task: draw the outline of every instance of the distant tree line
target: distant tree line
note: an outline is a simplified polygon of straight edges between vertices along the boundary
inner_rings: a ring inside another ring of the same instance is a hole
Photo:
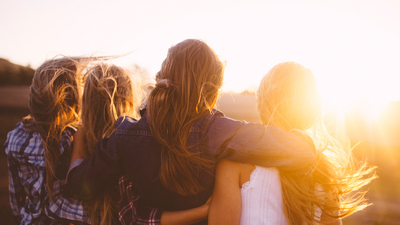
[[[23,66],[12,63],[9,61],[5,59],[0,58],[0,86],[13,85],[30,85],[32,81],[35,70],[31,68],[28,66]]]

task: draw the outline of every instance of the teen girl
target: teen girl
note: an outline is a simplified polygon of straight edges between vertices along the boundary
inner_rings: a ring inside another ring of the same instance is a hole
[[[314,147],[302,139],[306,139],[301,131],[286,132],[275,127],[236,121],[228,118],[214,108],[223,79],[224,65],[210,47],[202,41],[190,39],[171,47],[156,77],[157,84],[149,97],[147,106],[141,112],[141,119],[137,121],[128,117],[118,118],[115,132],[107,139],[101,140],[96,146],[96,152],[71,171],[68,177],[69,187],[74,193],[89,196],[103,185],[125,173],[129,176],[146,204],[153,207],[159,207],[169,210],[180,210],[196,207],[204,204],[212,193],[214,180],[214,167],[220,158],[266,166],[274,166],[285,170],[302,169],[314,160]]]
[[[90,222],[89,218],[84,215],[83,208],[80,201],[72,198],[65,198],[62,193],[71,155],[70,145],[75,131],[74,125],[78,122],[78,115],[80,111],[80,81],[81,75],[80,64],[86,60],[70,58],[60,58],[47,61],[36,70],[30,89],[30,96],[29,107],[31,114],[18,123],[14,129],[8,133],[5,145],[5,151],[8,157],[10,202],[15,224],[81,224]]]
[[[83,132],[84,139],[84,143],[74,142],[78,145],[82,144],[84,148],[80,155],[77,156],[73,155],[72,158],[86,157],[92,154],[95,148],[96,143],[103,138],[107,138],[115,131],[115,122],[118,117],[125,115],[133,118],[137,118],[136,111],[140,103],[140,88],[134,88],[132,81],[125,70],[112,64],[101,63],[89,69],[85,79],[85,85],[82,103],[82,122],[84,129],[80,128],[79,132]],[[163,211],[160,209],[147,207],[140,203],[140,196],[132,186],[132,182],[125,176],[119,178],[119,182],[114,182],[110,185],[106,184],[101,187],[101,194],[96,193],[92,193],[91,197],[87,203],[90,213],[92,224],[108,224],[122,223],[123,224],[132,224],[131,222],[143,224],[153,224],[157,223],[166,224],[172,224],[193,223],[207,218],[208,204],[200,207],[184,211],[172,212]],[[140,87],[139,83],[134,86]]]
[[[258,110],[263,124],[275,126],[286,131],[293,129],[298,129],[309,132],[316,146],[316,159],[310,166],[307,176],[300,176],[296,173],[246,164],[223,160],[218,165],[212,203],[210,208],[209,219],[209,224],[274,224],[278,225],[321,224],[341,224],[340,219],[362,209],[368,205],[365,201],[364,193],[357,192],[361,187],[369,183],[375,176],[371,175],[373,168],[368,168],[366,164],[352,157],[351,149],[346,146],[342,146],[339,142],[329,135],[323,124],[321,103],[314,77],[310,70],[294,62],[286,62],[274,66],[262,80],[256,93]],[[344,194],[350,194],[347,198],[343,198]]]

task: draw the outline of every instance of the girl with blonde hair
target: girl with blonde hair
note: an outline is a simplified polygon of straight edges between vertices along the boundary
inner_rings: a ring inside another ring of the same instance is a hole
[[[115,129],[115,122],[118,117],[125,115],[137,117],[135,110],[140,100],[139,92],[134,93],[135,89],[133,88],[131,79],[125,70],[112,64],[100,63],[88,69],[86,76],[84,76],[85,85],[82,100],[82,124],[85,129],[84,137],[85,145],[83,153],[78,157],[86,157],[92,154],[95,145],[100,139],[109,137]],[[100,195],[94,192],[91,198],[85,202],[86,208],[89,209],[92,224],[113,224],[117,222],[117,204],[113,195],[114,191],[111,186],[104,186],[103,189],[104,194]],[[80,132],[84,131],[81,128]],[[75,159],[73,154],[72,159]]]
[[[89,197],[97,188],[111,179],[124,173],[128,175],[146,205],[153,207],[160,207],[167,210],[181,210],[196,207],[205,203],[212,193],[214,178],[214,168],[218,159],[223,158],[265,166],[274,166],[288,170],[304,168],[315,159],[313,145],[308,143],[304,134],[296,129],[286,132],[275,127],[236,121],[225,117],[222,113],[214,109],[223,80],[224,64],[207,44],[200,40],[188,39],[177,44],[169,49],[168,54],[156,76],[156,85],[150,94],[147,105],[141,112],[141,118],[138,122],[128,117],[118,118],[115,132],[107,139],[101,140],[96,146],[96,151],[79,165],[70,171],[68,178],[71,192]],[[83,147],[74,146],[74,151]]]
[[[79,224],[91,222],[84,214],[81,202],[72,198],[66,198],[62,193],[71,153],[70,147],[76,124],[79,120],[81,89],[81,73],[87,62],[87,58],[72,58],[64,57],[46,61],[35,72],[30,89],[29,109],[31,114],[18,123],[14,129],[8,133],[5,150],[8,157],[10,202],[14,218],[15,224]]]
[[[368,167],[366,163],[353,158],[351,149],[348,145],[343,146],[329,134],[323,124],[321,103],[314,76],[310,70],[294,62],[285,62],[275,66],[264,76],[256,93],[257,101],[257,109],[263,124],[275,126],[286,131],[297,129],[305,131],[311,136],[316,146],[316,159],[304,170],[294,172],[262,167],[222,160],[217,167],[215,187],[209,215],[209,224],[286,224],[295,225],[302,224],[342,224],[340,219],[364,208],[369,205],[364,197],[365,193],[358,190],[375,178],[372,167]]]
[[[126,115],[134,118],[138,118],[136,110],[141,105],[141,93],[140,84],[136,83],[137,88],[134,88],[132,81],[127,71],[122,68],[111,64],[101,63],[88,70],[87,76],[85,76],[85,86],[82,101],[82,124],[86,129],[85,137],[86,145],[86,152],[88,156],[93,153],[95,144],[103,138],[107,138],[115,131],[115,122],[118,118],[118,117]]]

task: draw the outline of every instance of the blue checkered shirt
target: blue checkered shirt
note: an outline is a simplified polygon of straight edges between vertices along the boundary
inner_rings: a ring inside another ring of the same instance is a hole
[[[5,144],[5,151],[8,156],[10,204],[14,218],[15,224],[28,224],[37,223],[43,215],[50,218],[58,218],[87,223],[90,223],[89,215],[84,213],[81,201],[63,196],[65,180],[58,180],[53,183],[54,195],[53,202],[50,201],[45,186],[45,156],[43,143],[39,133],[26,128],[21,122],[16,125],[15,129],[9,132]],[[59,177],[65,178],[69,166],[70,154],[69,148],[72,140],[72,136],[75,131],[73,128],[68,128],[62,132],[60,143],[60,148],[61,154],[58,167],[56,172]]]

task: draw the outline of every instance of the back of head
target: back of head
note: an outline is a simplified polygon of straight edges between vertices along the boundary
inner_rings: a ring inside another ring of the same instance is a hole
[[[36,123],[51,125],[52,121],[59,120],[63,124],[70,124],[78,120],[78,116],[76,112],[79,112],[80,92],[78,70],[77,62],[71,58],[61,58],[46,61],[35,72],[30,89],[30,97],[29,106],[31,114],[35,119]],[[64,119],[57,119],[60,115]]]
[[[29,108],[36,124],[37,130],[39,132],[44,143],[46,163],[46,185],[51,199],[52,197],[52,182],[56,176],[54,176],[60,153],[60,145],[59,141],[63,130],[68,126],[79,121],[78,115],[80,106],[80,72],[77,60],[72,58],[64,58],[54,59],[44,62],[35,72],[30,89],[30,95]]]
[[[276,65],[265,75],[260,84],[256,94],[257,100],[257,109],[260,115],[263,124],[269,124],[279,127],[284,130],[288,131],[295,128],[301,130],[305,130],[311,127],[317,119],[321,117],[321,100],[317,88],[315,78],[310,70],[295,62],[285,62]]]
[[[202,41],[193,39],[188,39],[177,44],[169,49],[167,57],[163,62],[160,70],[156,76],[156,87],[153,96],[159,92],[164,92],[169,95],[162,99],[161,103],[165,101],[171,100],[182,106],[185,106],[185,114],[201,114],[212,109],[215,104],[219,90],[222,85],[223,79],[224,65],[212,49],[207,44]],[[153,102],[158,99],[152,98]],[[174,110],[180,111],[178,108]]]
[[[306,175],[289,171],[280,171],[282,187],[282,195],[284,204],[285,214],[290,224],[312,224],[321,222],[321,217],[316,214],[316,208],[320,209],[332,218],[342,218],[368,206],[365,202],[364,193],[349,195],[347,199],[342,197],[346,193],[353,193],[376,177],[372,174],[373,168],[368,168],[365,163],[352,157],[351,148],[347,146],[343,146],[329,134],[323,125],[321,103],[314,76],[310,70],[294,62],[285,62],[274,66],[265,76],[262,80],[256,94],[257,100],[257,107],[263,124],[273,125],[287,131],[293,129],[308,130],[311,135],[316,146],[316,159],[309,167]]]
[[[161,68],[156,77],[157,84],[149,96],[147,113],[149,123],[154,137],[165,146],[162,152],[162,162],[160,174],[161,181],[167,189],[175,191],[182,195],[190,195],[198,193],[201,187],[195,176],[195,171],[192,165],[205,166],[205,161],[189,152],[186,145],[189,132],[194,122],[209,113],[214,106],[216,102],[223,79],[224,65],[212,49],[207,44],[200,40],[188,39],[177,44],[169,49],[167,57],[162,64]]]
[[[123,69],[114,65],[103,63],[101,63],[89,69],[85,78],[85,85],[82,103],[82,122],[87,132],[86,137],[88,154],[90,155],[93,151],[95,145],[100,139],[109,137],[115,129],[115,122],[119,116],[126,115],[136,117],[136,113],[135,109],[140,101],[140,97],[134,91],[131,80],[127,72]]]

